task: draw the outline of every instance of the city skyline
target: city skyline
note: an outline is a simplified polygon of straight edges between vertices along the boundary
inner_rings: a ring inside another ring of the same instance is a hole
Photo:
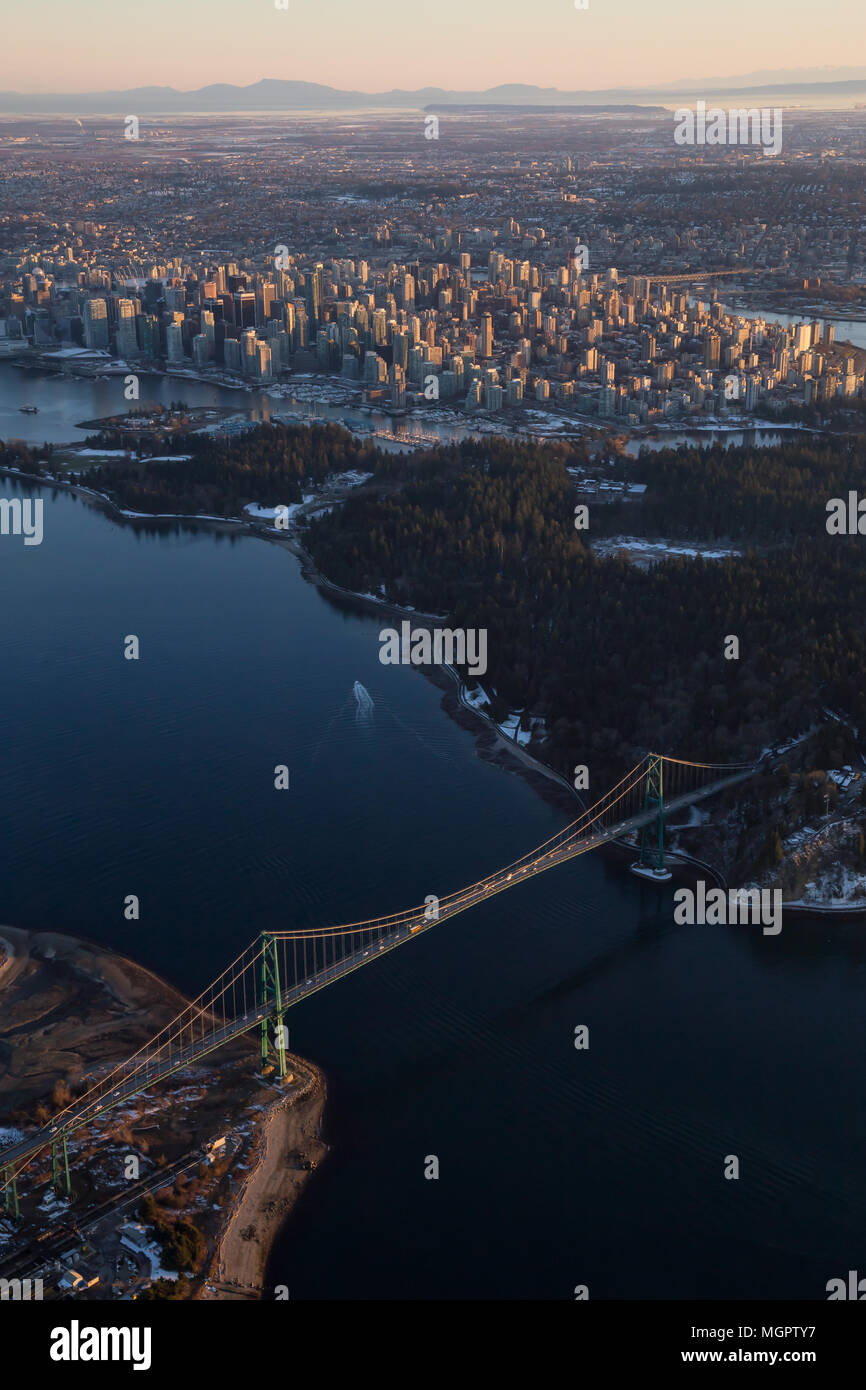
[[[581,1303],[581,1352],[623,1370],[691,1363],[831,1363],[841,1334],[822,1303],[866,1298],[860,1113],[866,1022],[860,1002],[866,910],[866,62],[857,63],[855,0],[841,0],[823,24],[803,7],[557,0],[208,3],[109,11],[103,0],[15,15],[0,109],[0,513],[4,875],[0,924],[0,1302],[44,1304],[41,1354],[30,1309],[25,1352],[37,1361],[114,1361],[221,1382],[259,1352],[244,1307],[273,1304],[272,1329],[306,1334],[306,1303],[380,1307]],[[186,1316],[165,1302],[227,1305]]]

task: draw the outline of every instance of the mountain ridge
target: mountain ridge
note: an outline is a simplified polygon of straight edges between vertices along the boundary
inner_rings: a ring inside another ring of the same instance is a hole
[[[170,86],[154,85],[100,92],[66,93],[38,93],[0,92],[0,114],[111,114],[119,112],[206,113],[304,109],[345,110],[410,107],[417,110],[437,105],[490,106],[599,105],[611,99],[644,98],[648,103],[661,94],[706,97],[722,94],[730,96],[784,92],[789,95],[847,95],[866,88],[866,68],[862,76],[819,80],[794,80],[795,74],[776,82],[762,81],[739,87],[729,85],[744,78],[697,80],[683,79],[666,87],[625,87],[569,91],[532,84],[505,83],[479,91],[452,90],[434,86],[369,93],[292,79],[263,79],[245,86],[227,83],[216,83],[185,91]]]

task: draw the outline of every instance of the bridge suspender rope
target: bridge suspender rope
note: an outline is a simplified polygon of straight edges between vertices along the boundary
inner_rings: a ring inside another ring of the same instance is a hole
[[[40,1128],[0,1153],[0,1179],[7,1213],[19,1216],[16,1176],[43,1151],[52,1150],[52,1182],[60,1186],[60,1149],[66,1192],[70,1191],[67,1145],[70,1134],[150,1088],[155,1082],[203,1058],[226,1043],[260,1027],[262,1066],[266,1068],[272,1045],[280,1080],[286,1077],[284,1012],[292,1005],[432,926],[533,876],[632,831],[640,830],[640,858],[631,868],[642,877],[669,878],[664,865],[665,796],[668,811],[751,775],[757,764],[705,764],[649,753],[616,784],[572,823],[521,858],[469,886],[418,907],[374,919],[325,928],[265,932],[163,1030]],[[648,835],[655,823],[658,843],[651,856]]]

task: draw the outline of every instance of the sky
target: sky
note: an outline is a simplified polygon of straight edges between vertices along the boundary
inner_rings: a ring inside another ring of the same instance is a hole
[[[812,0],[717,0],[586,0],[588,8],[578,11],[573,0],[143,0],[120,6],[107,0],[40,0],[39,4],[0,0],[4,53],[3,88],[24,92],[82,92],[161,84],[187,90],[219,81],[245,85],[263,78],[299,79],[365,92],[426,86],[478,90],[509,81],[580,90],[652,85],[769,70],[866,65],[866,27],[861,0],[833,0],[826,24]]]

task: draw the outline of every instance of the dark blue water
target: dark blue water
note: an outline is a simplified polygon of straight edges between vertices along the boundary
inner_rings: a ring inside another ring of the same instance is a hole
[[[82,423],[123,413],[131,407],[124,397],[124,378],[122,374],[102,379],[60,375],[20,368],[8,362],[0,362],[0,439],[22,439],[30,445],[81,443],[95,432],[93,427],[81,428]],[[258,423],[284,413],[368,428],[388,429],[408,438],[419,433],[434,434],[447,442],[471,435],[471,423],[433,424],[423,412],[412,418],[396,419],[378,411],[366,415],[352,405],[330,405],[323,401],[295,401],[289,385],[285,395],[225,387],[192,378],[144,375],[140,377],[141,403],[168,405],[181,398],[190,406],[220,406]],[[643,447],[653,451],[685,444],[695,447],[708,447],[719,440],[726,445],[773,444],[797,438],[792,430],[707,429],[659,432],[658,436],[634,436],[626,446],[626,454],[636,457]],[[22,414],[20,406],[24,403],[36,405],[37,415]]]
[[[291,1011],[291,1046],[325,1066],[331,1091],[326,1128],[335,1148],[310,1185],[274,1256],[272,1275],[297,1297],[571,1297],[575,1284],[588,1284],[591,1298],[824,1297],[827,1280],[866,1263],[866,1201],[863,1196],[864,952],[856,925],[789,926],[775,939],[741,928],[673,926],[670,895],[632,880],[616,863],[592,856],[550,872],[427,934]],[[479,761],[472,737],[442,714],[440,693],[416,671],[378,664],[378,620],[340,611],[302,580],[292,554],[249,537],[117,525],[64,493],[47,490],[43,546],[0,536],[0,922],[77,932],[133,955],[189,991],[197,991],[263,928],[363,919],[449,891],[516,856],[564,823],[521,779]],[[359,679],[375,700],[371,721],[359,723],[351,686]],[[273,790],[275,764],[290,765],[291,791]],[[124,921],[123,898],[140,895],[141,921]],[[123,660],[123,637],[140,637],[141,660]],[[574,1050],[574,1028],[590,1025],[590,1051]],[[722,1177],[727,1154],[740,1156],[740,1181]],[[439,1181],[423,1178],[427,1155],[439,1157]],[[2,479],[0,495],[13,496],[20,484]]]
[[[45,444],[81,443],[95,432],[93,426],[82,428],[82,423],[124,413],[131,408],[124,395],[124,373],[94,378],[61,375],[21,368],[9,362],[0,362],[0,439],[20,439],[37,448]],[[365,413],[352,405],[333,405],[324,400],[295,400],[293,391],[304,384],[303,378],[279,392],[227,387],[193,377],[140,375],[141,403],[167,405],[181,398],[189,407],[220,406],[257,423],[284,412],[313,419],[390,429],[407,438],[425,432],[438,434],[443,440],[459,439],[471,433],[469,426],[459,424],[432,426],[423,417],[396,419],[379,411]],[[23,403],[37,406],[37,414],[21,413]]]

